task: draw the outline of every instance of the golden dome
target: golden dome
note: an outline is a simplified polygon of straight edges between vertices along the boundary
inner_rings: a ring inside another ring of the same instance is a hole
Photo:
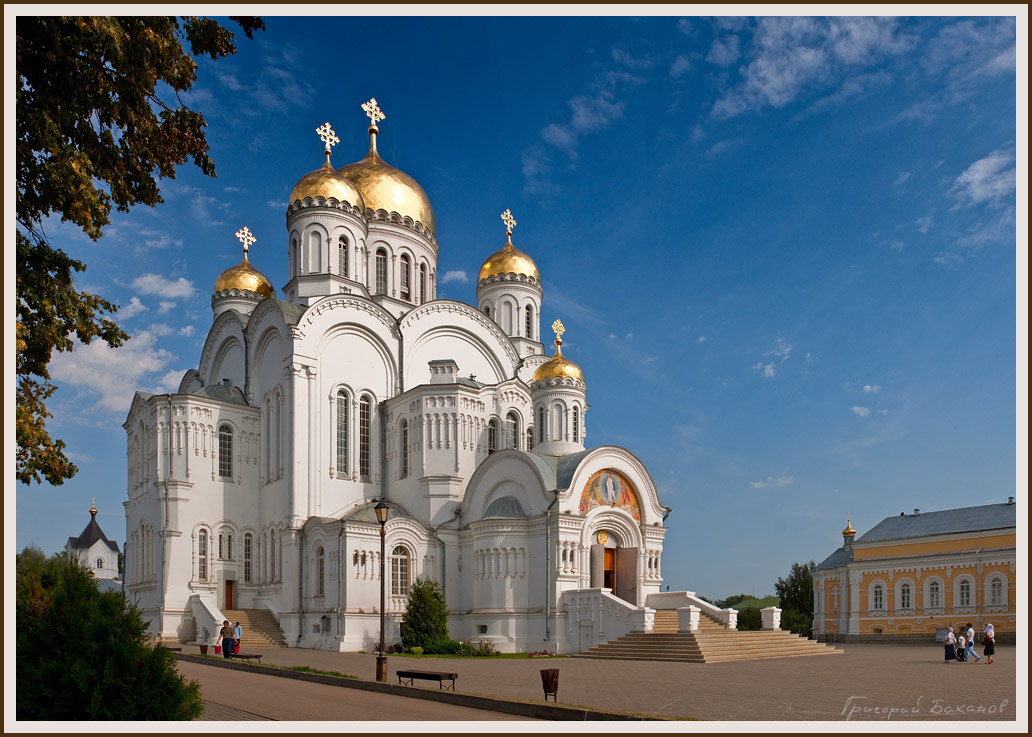
[[[851,522],[849,516],[847,516],[847,525],[845,529],[843,529],[842,534],[845,536],[850,535],[855,536],[856,530],[851,526]]]
[[[275,292],[269,280],[259,271],[249,263],[245,249],[243,260],[238,264],[222,272],[215,281],[214,292],[217,293],[226,290],[248,291],[269,298],[274,297]]]
[[[377,127],[373,125],[369,129],[371,140],[370,151],[364,159],[338,169],[337,173],[345,177],[353,183],[361,194],[367,209],[395,212],[420,223],[436,237],[436,221],[429,199],[421,187],[412,177],[383,161],[377,153],[376,144]]]
[[[531,257],[515,248],[512,244],[510,236],[508,241],[504,247],[489,257],[484,263],[479,273],[478,282],[491,276],[502,275],[511,273],[528,276],[540,281],[539,270]]]
[[[558,319],[553,325],[553,329],[558,333],[555,340],[556,352],[554,356],[536,369],[531,384],[545,379],[565,378],[575,379],[584,383],[584,377],[581,368],[575,363],[564,357],[561,352],[562,334],[565,330]]]
[[[330,163],[329,151],[326,160],[322,167],[303,176],[295,185],[291,192],[289,200],[290,204],[310,198],[314,200],[318,197],[322,197],[328,200],[332,198],[359,208],[364,214],[365,208],[365,202],[360,192],[352,182],[333,168]]]

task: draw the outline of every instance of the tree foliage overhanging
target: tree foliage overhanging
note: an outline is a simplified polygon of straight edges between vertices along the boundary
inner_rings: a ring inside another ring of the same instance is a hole
[[[183,105],[178,94],[190,89],[196,78],[196,55],[217,59],[235,53],[234,35],[214,19],[199,17],[84,17],[20,16],[16,22],[17,235],[16,410],[16,477],[23,483],[47,481],[59,485],[78,471],[64,454],[65,442],[52,438],[45,424],[52,415],[45,404],[56,389],[47,370],[53,351],[72,351],[75,337],[82,345],[99,338],[115,348],[129,337],[110,317],[118,308],[112,303],[75,287],[74,275],[87,267],[50,243],[43,225],[52,215],[74,224],[93,240],[98,240],[113,208],[125,212],[137,204],[152,206],[162,202],[157,178],[175,178],[176,167],[191,159],[205,175],[215,176],[201,114]],[[233,17],[248,39],[265,26],[260,17]],[[169,90],[176,100],[172,104],[159,97],[158,88]]]
[[[139,612],[117,592],[99,592],[88,568],[60,553],[46,560],[38,549],[28,549],[16,559],[16,711],[18,720],[187,720],[197,718],[203,709],[198,683],[180,677],[170,650],[149,645],[145,622]]]

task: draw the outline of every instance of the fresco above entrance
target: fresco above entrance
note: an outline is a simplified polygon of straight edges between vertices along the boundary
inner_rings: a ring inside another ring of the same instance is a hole
[[[605,469],[595,473],[585,485],[580,500],[579,512],[583,515],[600,506],[615,507],[623,509],[633,516],[636,521],[641,522],[640,508],[637,495],[629,481],[618,472],[611,469]]]

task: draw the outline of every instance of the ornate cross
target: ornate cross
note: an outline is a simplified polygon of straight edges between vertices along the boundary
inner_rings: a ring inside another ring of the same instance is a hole
[[[324,125],[316,129],[316,131],[320,138],[326,145],[326,151],[330,151],[332,146],[338,144],[340,139],[339,139],[331,128],[328,121]]]
[[[250,244],[256,243],[256,239],[246,226],[235,233],[236,237],[243,243],[245,256]]]
[[[501,215],[501,218],[506,225],[507,229],[507,235],[511,235],[513,227],[517,224],[512,215],[510,209],[506,209]]]
[[[557,337],[557,342],[561,342],[562,336],[565,332],[565,328],[559,319],[556,319],[551,326]]]
[[[361,107],[366,113],[371,120],[371,125],[375,126],[379,120],[383,120],[385,116],[377,105],[375,98],[371,98],[367,103],[363,103]]]

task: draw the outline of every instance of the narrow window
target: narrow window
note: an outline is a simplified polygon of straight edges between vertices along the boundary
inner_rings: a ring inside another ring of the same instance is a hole
[[[579,442],[579,407],[574,406],[572,416],[572,420],[573,442]]]
[[[905,609],[911,609],[911,587],[909,583],[903,583],[900,588],[900,599],[898,608]]]
[[[345,391],[341,390],[337,392],[336,407],[336,471],[339,478],[348,475],[348,440],[349,398]]]
[[[103,562],[104,564],[103,558],[97,558],[96,561],[96,569],[101,569],[104,567]]]
[[[509,412],[506,417],[506,448],[518,449],[518,415],[514,412]]]
[[[409,302],[411,296],[410,287],[410,261],[408,255],[402,255],[400,266],[400,298]]]
[[[534,444],[534,431],[532,426],[527,428],[525,435],[526,435],[526,450],[529,452],[533,450]]]
[[[419,303],[421,304],[426,301],[427,271],[427,266],[423,263],[420,267]]]
[[[534,339],[533,328],[533,317],[534,309],[532,305],[527,305],[525,312],[525,337],[532,340]]]
[[[269,578],[275,581],[276,575],[276,562],[277,556],[276,535],[275,531],[271,531],[270,534],[269,569]]]
[[[338,271],[339,275],[346,277],[348,276],[348,239],[344,236],[340,236],[338,242]]]
[[[400,461],[399,478],[407,478],[409,474],[409,437],[408,424],[407,420],[402,420],[399,433],[400,455]]]
[[[399,596],[407,596],[409,592],[409,554],[406,548],[402,546],[398,546],[393,551],[391,563],[392,574],[391,589],[392,595]]]
[[[233,536],[231,533],[227,535],[227,553],[226,555],[227,559],[232,560],[234,556],[233,555]]]
[[[316,547],[316,572],[317,580],[316,584],[317,596],[324,596],[325,592],[325,557],[322,545]]]
[[[375,255],[375,294],[387,294],[387,255],[385,250],[379,248]]]
[[[545,441],[545,414],[544,407],[539,407],[538,412],[538,442],[540,443]]]
[[[498,448],[498,422],[493,418],[488,425],[488,454],[496,452]]]
[[[245,583],[250,583],[252,580],[252,569],[253,539],[252,535],[246,534],[244,540],[244,566],[243,577]]]
[[[224,554],[224,533],[220,532],[218,536],[218,558],[223,560]]]
[[[367,396],[363,396],[360,402],[359,409],[360,435],[359,444],[359,474],[364,480],[368,480],[370,473],[370,431],[371,409],[371,399]]]
[[[485,306],[483,309],[485,315],[489,318],[491,317],[491,311],[489,306]]]
[[[198,535],[198,549],[197,553],[198,559],[198,580],[207,580],[208,574],[208,563],[207,559],[208,553],[208,534],[206,530],[202,529]]]
[[[219,430],[219,474],[221,478],[228,479],[232,477],[233,464],[232,459],[232,429],[227,425],[222,425]]]
[[[970,581],[965,579],[966,580],[961,581],[959,587],[959,606],[963,607],[967,607],[971,606],[971,585]]]
[[[879,610],[883,609],[884,602],[883,595],[883,589],[881,585],[876,585],[873,589],[873,601],[872,608],[875,610]]]
[[[940,601],[940,585],[938,581],[932,581],[929,585],[927,608],[937,608],[941,606]]]
[[[1003,581],[999,578],[994,578],[990,581],[989,594],[989,605],[1001,605],[1003,602]]]
[[[303,273],[301,261],[300,247],[297,239],[295,237],[292,241],[292,255],[294,263],[294,270],[295,274],[299,275]]]

